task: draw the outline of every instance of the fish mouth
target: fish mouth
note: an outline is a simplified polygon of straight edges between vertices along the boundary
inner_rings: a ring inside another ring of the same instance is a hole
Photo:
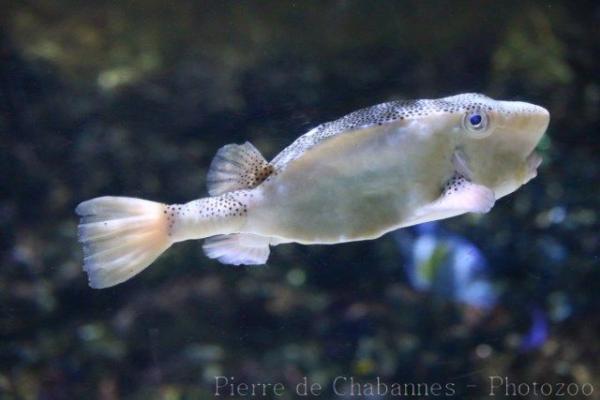
[[[541,164],[543,160],[540,154],[533,150],[526,158],[526,174],[525,178],[524,183],[526,183],[537,176],[537,169]]]

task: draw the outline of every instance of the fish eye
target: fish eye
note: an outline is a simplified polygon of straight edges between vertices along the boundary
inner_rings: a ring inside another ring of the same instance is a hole
[[[487,136],[486,134],[489,120],[487,114],[480,110],[474,110],[466,113],[463,119],[463,125],[465,129],[469,132],[474,133],[476,137],[483,137]]]

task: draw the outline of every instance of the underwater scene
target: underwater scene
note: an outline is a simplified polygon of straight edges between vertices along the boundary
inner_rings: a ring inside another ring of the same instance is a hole
[[[600,3],[596,1],[416,1],[110,1],[2,1],[0,21],[0,400],[235,399],[600,399]]]

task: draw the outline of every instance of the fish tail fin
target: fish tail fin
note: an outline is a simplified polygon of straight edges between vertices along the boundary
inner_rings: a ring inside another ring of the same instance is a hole
[[[89,285],[93,288],[106,288],[124,282],[142,271],[158,258],[173,243],[168,234],[168,220],[165,211],[167,206],[156,202],[134,198],[105,196],[82,202],[77,206],[75,211],[81,218],[78,228],[78,237],[83,246],[84,256],[84,270],[88,273]]]

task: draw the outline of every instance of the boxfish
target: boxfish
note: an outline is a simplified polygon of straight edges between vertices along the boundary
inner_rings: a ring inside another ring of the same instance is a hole
[[[194,239],[205,239],[203,248],[206,255],[225,264],[261,265],[267,263],[271,247],[285,243],[330,244],[375,239],[390,231],[426,222],[458,216],[467,213],[488,213],[497,200],[513,192],[536,176],[542,158],[534,151],[549,125],[549,113],[545,108],[525,102],[495,100],[482,94],[467,93],[442,98],[392,101],[355,111],[339,119],[319,125],[298,138],[269,162],[252,143],[228,144],[218,150],[209,168],[207,179],[209,196],[181,204],[169,204],[128,197],[104,196],[82,202],[75,209],[79,216],[78,237],[83,246],[84,257],[83,266],[92,288],[105,288],[124,282],[146,268],[174,243]]]

